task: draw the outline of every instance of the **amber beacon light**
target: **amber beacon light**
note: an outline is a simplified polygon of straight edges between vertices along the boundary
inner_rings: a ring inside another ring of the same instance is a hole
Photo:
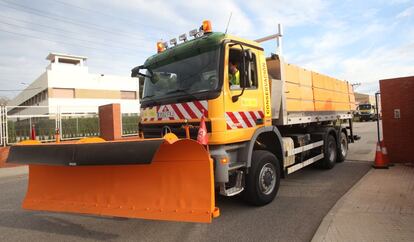
[[[210,21],[208,20],[204,20],[202,24],[202,29],[204,33],[208,33],[212,32],[212,26]]]
[[[157,52],[159,53],[165,50],[165,47],[163,42],[157,42]]]

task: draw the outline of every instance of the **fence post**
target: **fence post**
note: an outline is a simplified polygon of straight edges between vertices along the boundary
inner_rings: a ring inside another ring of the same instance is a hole
[[[6,146],[8,143],[8,121],[7,106],[4,106],[3,109],[4,126],[4,132],[5,130],[4,139],[4,145]]]
[[[60,109],[58,105],[57,104],[55,111],[55,140],[56,142],[60,142],[61,137],[62,139],[61,121]]]
[[[0,109],[0,144],[1,146],[5,146],[4,143],[5,143],[4,139],[3,130],[4,122],[3,111],[3,107],[1,104]]]
[[[31,129],[32,131],[32,117],[29,117],[29,135],[30,139],[32,135],[31,136],[32,132]]]

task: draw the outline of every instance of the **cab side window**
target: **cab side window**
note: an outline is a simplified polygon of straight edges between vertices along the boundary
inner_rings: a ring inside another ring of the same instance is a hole
[[[242,61],[242,51],[239,49],[230,49],[229,56],[229,60],[228,67],[229,65],[228,73],[230,89],[233,90],[241,89],[240,85],[240,81],[242,81],[245,76],[241,74],[245,72],[244,67]],[[258,85],[257,68],[257,63],[256,56],[253,52],[252,59],[250,62],[251,72],[251,80],[247,82],[246,89],[257,89]]]
[[[257,66],[256,56],[253,52],[253,57],[250,63],[251,69],[251,79],[250,83],[247,84],[250,85],[250,88],[256,88],[258,87]]]

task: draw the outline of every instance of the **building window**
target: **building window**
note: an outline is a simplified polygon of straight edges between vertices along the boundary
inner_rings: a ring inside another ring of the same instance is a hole
[[[72,88],[53,88],[52,94],[54,98],[74,98],[75,96],[75,90]]]
[[[136,92],[134,91],[121,91],[121,99],[136,99]]]
[[[47,99],[47,89],[41,92],[41,100],[43,101]]]

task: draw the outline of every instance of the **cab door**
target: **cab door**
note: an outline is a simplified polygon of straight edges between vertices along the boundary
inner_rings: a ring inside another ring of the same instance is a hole
[[[225,112],[224,112],[226,124],[226,137],[227,142],[239,142],[245,140],[250,140],[254,132],[259,126],[263,126],[264,122],[264,104],[263,93],[260,80],[261,80],[262,76],[259,66],[260,57],[263,56],[263,51],[243,44],[229,42],[226,46],[223,89],[225,93],[224,98]],[[246,78],[247,69],[247,65],[243,65],[243,54],[247,50],[251,50],[251,59],[245,58],[244,60],[250,62],[250,80],[246,80],[246,86],[243,91],[242,85],[234,85],[234,81],[231,81],[231,76],[234,75],[233,70],[229,67],[235,65],[235,61],[240,75],[240,84],[242,84],[243,78]]]

